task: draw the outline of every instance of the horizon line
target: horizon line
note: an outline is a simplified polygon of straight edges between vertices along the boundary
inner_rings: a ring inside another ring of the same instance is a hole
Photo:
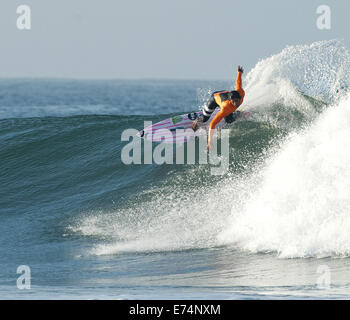
[[[197,78],[180,78],[174,77],[176,78],[166,77],[129,77],[125,78],[109,77],[98,77],[94,78],[90,77],[62,77],[42,76],[36,77],[38,76],[0,76],[0,80],[61,80],[84,81],[140,81],[144,80],[157,81],[229,81],[233,79],[227,78],[228,79],[210,78],[201,79]]]

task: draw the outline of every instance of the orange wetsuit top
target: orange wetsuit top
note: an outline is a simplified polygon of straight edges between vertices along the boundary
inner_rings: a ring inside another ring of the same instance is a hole
[[[214,129],[219,122],[225,117],[232,113],[242,104],[245,94],[245,92],[242,87],[242,72],[238,71],[236,82],[236,86],[235,90],[240,93],[241,99],[238,106],[233,105],[231,101],[224,98],[226,96],[222,94],[224,93],[228,93],[228,91],[224,91],[220,92],[214,94],[214,98],[216,102],[220,107],[221,110],[219,111],[213,119],[210,124],[210,129]]]

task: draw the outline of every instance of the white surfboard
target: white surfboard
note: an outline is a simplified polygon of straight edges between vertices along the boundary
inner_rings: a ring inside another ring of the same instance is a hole
[[[198,130],[194,131],[192,129],[192,124],[195,119],[202,115],[202,111],[198,112],[193,112],[175,116],[151,125],[138,132],[138,136],[150,141],[158,142],[173,143],[179,143],[188,141],[191,138],[202,135],[206,135],[209,129],[210,122],[215,116],[220,109],[218,107],[213,113],[208,121],[201,123]],[[231,125],[238,121],[247,119],[251,116],[250,112],[244,111],[235,111],[238,113],[236,119],[233,123],[229,124],[226,123],[225,119],[221,120],[217,125],[216,128],[221,128],[226,125]]]

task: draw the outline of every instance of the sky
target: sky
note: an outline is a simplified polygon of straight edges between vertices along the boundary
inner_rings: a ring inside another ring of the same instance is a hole
[[[302,0],[246,0],[242,1],[230,0],[103,0],[0,0],[0,34],[1,38],[0,71],[0,78],[17,77],[35,77],[98,79],[140,79],[149,78],[221,80],[230,79],[237,65],[241,64],[248,70],[254,67],[258,61],[279,52],[288,45],[307,44],[320,40],[343,39],[347,48],[350,48],[350,1],[346,0]],[[16,23],[19,14],[16,13],[17,6],[27,4],[31,10],[31,30],[18,30]],[[316,12],[319,5],[328,5],[331,10],[331,30],[317,29],[316,21],[319,16]]]

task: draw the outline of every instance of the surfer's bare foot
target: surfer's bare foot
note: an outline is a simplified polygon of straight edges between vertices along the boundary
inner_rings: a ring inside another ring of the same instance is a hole
[[[194,120],[192,124],[192,127],[193,131],[197,131],[198,129],[198,118]]]

